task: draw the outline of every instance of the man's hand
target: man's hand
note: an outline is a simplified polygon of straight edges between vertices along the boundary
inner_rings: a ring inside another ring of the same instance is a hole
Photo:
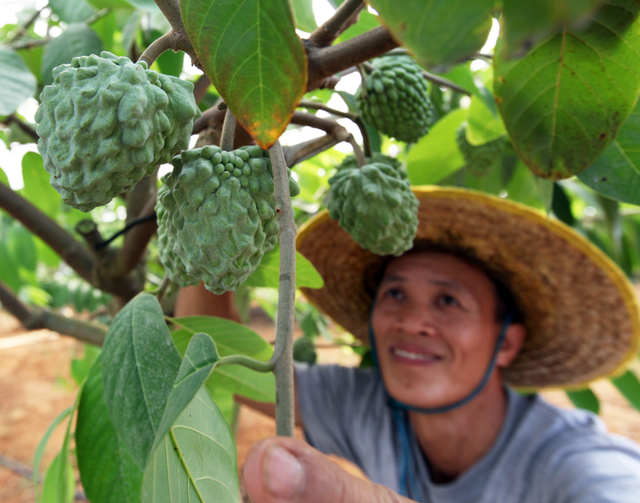
[[[407,503],[411,501],[380,485],[370,483],[354,476],[341,469],[336,463],[303,442],[292,438],[277,437],[263,440],[253,445],[247,457],[243,471],[244,485],[248,495],[254,503],[357,503],[361,502],[372,503]]]

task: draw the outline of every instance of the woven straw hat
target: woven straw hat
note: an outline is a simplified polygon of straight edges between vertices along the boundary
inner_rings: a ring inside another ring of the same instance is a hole
[[[501,371],[506,384],[521,388],[565,387],[578,388],[598,378],[621,372],[635,354],[640,340],[640,317],[633,287],[619,268],[598,249],[569,227],[533,209],[507,200],[468,190],[425,186],[413,188],[420,202],[417,240],[425,240],[442,247],[465,251],[486,265],[509,288],[524,319],[527,335],[523,348],[511,366]],[[372,297],[365,285],[366,276],[386,259],[363,249],[324,210],[300,228],[297,240],[297,248],[317,269],[325,281],[323,289],[302,289],[307,298],[323,312],[363,342],[368,341],[368,318]]]

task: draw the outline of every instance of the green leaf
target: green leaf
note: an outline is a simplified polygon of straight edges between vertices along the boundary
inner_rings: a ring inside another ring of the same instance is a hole
[[[412,52],[420,63],[427,68],[443,68],[462,61],[483,47],[486,41],[492,26],[491,13],[495,5],[495,0],[477,0],[473,1],[461,0],[405,0],[400,9],[397,0],[370,0],[370,4],[380,15],[383,22],[400,42]]]
[[[178,77],[181,75],[184,63],[184,59],[185,53],[181,51],[176,52],[170,51],[165,51],[156,61],[161,73]]]
[[[76,431],[76,452],[81,481],[87,497],[92,503],[139,503],[143,473],[138,467],[125,446],[119,438],[109,416],[103,392],[101,357],[99,355],[90,371],[82,390],[79,404]]]
[[[492,113],[481,98],[475,95],[471,97],[471,103],[468,112],[468,126],[466,136],[470,144],[476,146],[484,144],[497,139],[505,135],[506,131],[501,117]]]
[[[102,45],[102,49],[111,52],[116,52],[114,49],[115,36],[117,29],[117,24],[116,11],[112,11],[91,24],[91,28],[98,36]]]
[[[71,24],[65,31],[46,45],[42,59],[42,73],[44,84],[50,84],[53,82],[52,71],[58,65],[71,63],[72,57],[95,54],[99,55],[103,48],[102,42],[94,30],[82,24]]]
[[[184,501],[197,501],[201,503],[239,503],[237,456],[233,435],[224,417],[209,394],[205,389],[201,389],[193,400],[178,418],[153,454],[145,471],[143,484],[142,499],[143,503],[176,503]]]
[[[577,176],[587,186],[608,197],[623,202],[634,204],[640,204],[640,151],[637,147],[640,143],[640,100],[623,125],[614,141],[597,161]]]
[[[494,88],[499,109],[510,137],[518,154],[535,174],[555,180],[573,176],[591,165],[609,146],[634,106],[640,87],[640,31],[637,19],[640,4],[627,0],[613,0],[602,8],[595,21],[587,30],[578,32],[567,28],[560,34],[544,41],[523,59],[516,61],[506,61],[501,57],[500,42],[496,54]]]
[[[611,379],[611,381],[621,393],[636,410],[640,411],[640,382],[634,372],[630,370],[618,377]]]
[[[68,24],[76,23],[80,23],[85,21],[92,17],[95,12],[93,7],[83,0],[49,0],[47,5],[51,8],[52,12],[58,16],[60,20]]]
[[[78,385],[81,385],[90,372],[95,362],[99,357],[101,350],[99,347],[88,344],[83,345],[83,354],[82,358],[74,358],[71,362],[71,376]],[[100,387],[102,391],[102,385],[100,382]],[[101,368],[100,370],[100,377],[101,375]]]
[[[161,443],[176,420],[194,398],[207,380],[220,358],[213,340],[206,334],[198,333],[191,338],[167,403],[160,425],[157,430],[154,444],[152,451]]]
[[[8,251],[12,258],[13,263],[32,272],[36,272],[37,262],[37,251],[32,234],[22,225],[16,222],[10,229],[7,239],[7,245]]]
[[[36,488],[38,487],[38,479],[40,471],[40,463],[45,451],[46,447],[51,436],[55,429],[68,417],[75,411],[75,405],[62,411],[53,421],[49,426],[37,447],[34,457],[33,467],[34,479],[33,481]],[[36,500],[40,494],[36,491]]]
[[[599,414],[600,409],[600,405],[599,400],[590,388],[586,388],[582,390],[568,391],[567,389],[566,393],[569,398],[576,407],[588,410],[597,414]]]
[[[274,250],[264,255],[262,261],[258,267],[249,277],[244,284],[245,286],[260,287],[269,287],[278,288],[279,282],[279,272],[280,250],[278,246]],[[322,278],[313,265],[303,256],[298,252],[296,252],[296,287],[322,288],[324,284]]]
[[[524,163],[518,159],[513,173],[505,189],[507,191],[509,199],[543,210],[542,198],[538,188],[537,179]]]
[[[36,78],[29,70],[21,57],[13,50],[0,44],[0,88],[2,91],[0,94],[0,114],[5,116],[15,112],[18,106],[30,97],[34,95],[37,83]]]
[[[272,373],[262,373],[254,371],[246,367],[238,365],[224,365],[226,366],[217,367],[207,382],[206,387],[210,390],[221,388],[232,391],[235,394],[254,400],[264,402],[275,402],[275,380]]]
[[[16,293],[19,291],[22,284],[18,270],[19,268],[19,264],[15,264],[11,258],[11,257],[4,242],[0,242],[0,280]]]
[[[57,191],[49,184],[50,177],[44,168],[42,157],[36,152],[27,152],[22,159],[22,173],[25,185],[20,191],[21,195],[50,217],[55,219],[62,202],[61,197]]]
[[[465,163],[456,141],[456,132],[459,126],[467,118],[467,110],[457,109],[446,115],[433,126],[428,134],[418,141],[411,149],[407,158],[407,172],[412,185],[423,185],[437,183],[461,168]]]
[[[212,386],[207,388],[211,396],[223,415],[225,419],[232,429],[234,428],[234,421],[236,418],[236,408],[237,406],[234,400],[234,392],[221,388],[215,388]]]
[[[8,187],[10,187],[10,184],[7,176],[4,170],[3,171],[1,167],[0,170],[0,182]]]
[[[69,453],[67,449],[58,453],[53,460],[47,469],[44,478],[41,498],[37,499],[40,503],[71,503],[74,501],[75,485],[75,479],[72,467],[69,461]]]
[[[97,9],[101,9],[108,8],[110,9],[122,7],[131,7],[131,4],[125,0],[87,0],[89,4],[90,4]]]
[[[311,33],[317,26],[317,25],[313,11],[313,0],[292,0],[292,5],[296,22],[296,27],[301,30]]]
[[[247,0],[241,3],[216,0],[181,0],[180,5],[183,20],[192,43],[205,71],[240,123],[253,137],[262,148],[269,148],[284,131],[297,105],[305,93],[307,82],[307,68],[306,53],[295,31],[293,19],[288,0]]]
[[[109,328],[102,353],[104,394],[110,416],[119,437],[141,469],[145,467],[172,388],[181,364],[181,359],[173,344],[159,304],[156,298],[149,294],[142,293],[129,302],[118,314]]]
[[[26,49],[19,49],[17,52],[23,60],[32,74],[36,77],[38,84],[43,84],[42,80],[41,67],[42,56],[44,52],[44,46],[36,46]],[[30,141],[33,141],[32,137]]]
[[[551,208],[558,219],[569,226],[575,226],[576,220],[571,209],[571,203],[563,187],[559,184],[555,182],[553,191]]]
[[[596,9],[601,6],[604,0],[540,0],[523,2],[519,0],[503,0],[501,24],[506,43],[507,57],[522,56],[536,43],[544,37],[548,35],[561,30],[563,25],[567,23],[578,28],[582,27]]]
[[[380,26],[380,20],[379,16],[372,14],[366,10],[362,10],[359,15],[358,22],[352,25],[339,36],[335,43],[337,44],[355,37],[379,26]]]
[[[129,3],[141,11],[153,14],[157,13],[161,13],[161,12],[154,0],[128,0]]]

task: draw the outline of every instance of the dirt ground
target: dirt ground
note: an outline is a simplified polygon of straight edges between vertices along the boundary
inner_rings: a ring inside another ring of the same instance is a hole
[[[69,373],[71,359],[80,353],[82,346],[76,340],[44,330],[25,332],[12,317],[0,310],[0,454],[31,468],[36,447],[53,419],[64,409],[74,403],[77,387]],[[600,398],[602,407],[601,416],[611,431],[628,437],[640,443],[640,413],[632,409],[608,380],[594,384],[593,389]],[[239,466],[241,466],[251,445],[259,439],[274,435],[275,427],[273,420],[243,406],[241,410],[237,438]],[[32,482],[0,465],[0,503],[30,503],[35,501]],[[357,363],[357,357],[341,349],[330,348],[319,350],[319,363],[337,363],[348,365]],[[50,440],[41,465],[41,472],[49,464],[61,446],[64,429],[58,428]],[[562,407],[573,407],[561,391],[545,393],[547,399]],[[273,328],[266,325],[256,325],[255,329],[268,340],[273,339]],[[357,474],[356,468],[338,460],[342,466]]]

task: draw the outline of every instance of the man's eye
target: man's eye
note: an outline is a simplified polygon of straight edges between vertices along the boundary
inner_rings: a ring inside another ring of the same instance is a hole
[[[394,299],[398,300],[402,300],[404,297],[403,293],[398,289],[394,288],[390,288],[392,289],[387,290],[384,295],[385,297]]]
[[[457,306],[460,304],[459,303],[456,298],[450,295],[444,295],[439,296],[437,301],[439,306]]]

